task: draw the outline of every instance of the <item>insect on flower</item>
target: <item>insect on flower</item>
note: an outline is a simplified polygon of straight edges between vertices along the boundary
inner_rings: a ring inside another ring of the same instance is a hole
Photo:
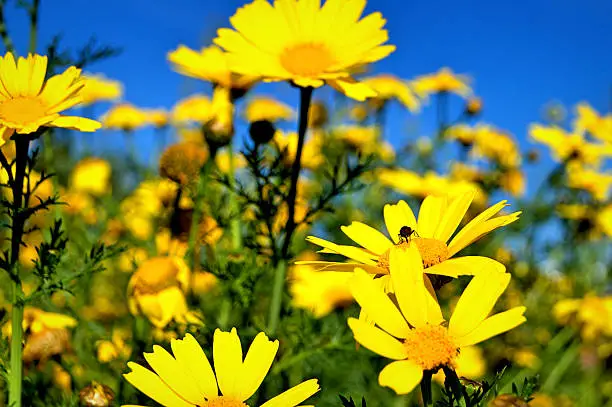
[[[402,226],[398,235],[400,239],[399,243],[409,242],[411,237],[414,235],[415,237],[419,237],[419,235],[416,230],[408,226]]]

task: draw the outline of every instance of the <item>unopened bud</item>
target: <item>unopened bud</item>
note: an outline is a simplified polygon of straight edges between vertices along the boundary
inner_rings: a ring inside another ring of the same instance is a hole
[[[256,144],[265,144],[269,142],[273,138],[276,131],[274,124],[267,120],[261,120],[250,123],[249,133],[251,138]]]
[[[483,104],[481,99],[476,97],[472,98],[470,98],[466,103],[465,110],[466,114],[470,116],[475,116],[479,115],[482,111]]]

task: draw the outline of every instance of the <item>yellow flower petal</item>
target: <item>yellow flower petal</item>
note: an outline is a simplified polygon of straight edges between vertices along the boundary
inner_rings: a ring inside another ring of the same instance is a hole
[[[487,316],[491,311],[497,300],[508,286],[510,279],[510,274],[506,273],[502,274],[493,272],[477,274],[465,289],[458,301],[452,316],[449,322],[449,330],[450,334],[456,337],[462,337],[473,331]]]
[[[415,230],[417,229],[417,222],[413,212],[409,206],[405,201],[401,200],[396,204],[387,204],[384,206],[383,213],[386,226],[389,234],[395,243],[399,243],[399,231],[403,226],[407,226]]]
[[[375,266],[370,266],[359,263],[355,263],[347,262],[346,263],[340,262],[318,261],[296,261],[295,264],[298,265],[304,265],[311,266],[317,271],[322,271],[353,272],[356,267],[359,267],[372,274],[380,274],[382,270]]]
[[[218,329],[215,330],[213,341],[213,352],[214,366],[219,387],[223,395],[233,397],[237,396],[237,391],[240,385],[239,380],[242,376],[242,349],[236,328],[232,328],[231,332],[224,332]]]
[[[360,319],[348,318],[348,324],[354,335],[356,341],[373,352],[390,359],[398,360],[402,360],[406,358],[406,351],[402,343],[387,333],[371,324],[362,320],[360,315]]]
[[[502,263],[490,258],[478,256],[466,256],[462,257],[452,258],[427,268],[427,273],[429,274],[444,275],[452,277],[456,277],[464,275],[479,275],[477,274],[492,272],[505,273],[506,268]]]
[[[417,231],[420,237],[433,238],[435,234],[440,220],[447,206],[447,196],[438,196],[430,195],[425,198],[421,205],[418,216],[418,226]]]
[[[421,368],[414,363],[408,360],[393,362],[386,366],[379,374],[379,384],[382,386],[389,387],[394,390],[397,394],[408,394],[419,384],[423,376],[423,372]]]
[[[332,253],[339,254],[352,259],[368,265],[374,266],[377,264],[375,260],[378,256],[368,253],[364,250],[360,248],[351,246],[339,245],[314,236],[309,236],[305,239],[310,242],[318,245],[326,249],[331,250]]]
[[[319,391],[320,387],[319,387],[317,379],[311,379],[293,387],[261,405],[261,407],[294,407],[296,406],[314,394]]]
[[[128,367],[133,371],[123,375],[127,381],[143,393],[160,404],[166,407],[193,407],[193,404],[189,403],[180,397],[171,389],[165,383],[161,378],[151,371],[133,362],[128,362]]]
[[[100,128],[101,128],[101,123],[95,120],[90,119],[81,117],[71,116],[60,116],[48,124],[51,126],[65,128],[86,132],[93,132]]]
[[[365,311],[376,323],[380,327],[392,335],[399,338],[405,338],[409,332],[410,329],[401,313],[377,283],[373,281],[371,276],[361,269],[356,269],[353,277],[349,282],[349,287],[355,299]]]
[[[348,226],[342,226],[341,229],[345,234],[355,242],[361,245],[361,246],[374,253],[380,255],[393,246],[393,243],[379,231],[363,223],[354,221]]]
[[[475,191],[470,191],[453,199],[444,212],[444,214],[440,220],[434,236],[434,238],[446,243],[450,237],[455,231],[458,226],[465,215],[475,196]]]
[[[327,81],[330,86],[346,95],[347,96],[358,101],[364,101],[368,98],[377,96],[376,92],[365,84],[358,82],[351,78],[338,78],[340,79],[330,80]]]
[[[416,245],[411,245],[410,247],[391,250],[390,255],[390,272],[397,301],[404,316],[411,325],[418,328],[427,324],[438,324],[443,320],[440,308],[435,298],[433,298],[427,289],[424,282],[425,275],[424,274],[422,260]]]
[[[191,377],[196,378],[196,384],[200,393],[207,398],[214,397],[218,395],[217,381],[214,373],[206,355],[196,340],[191,334],[187,334],[184,339],[180,340],[173,339],[171,342],[172,351],[177,361],[185,371],[189,372]]]
[[[513,308],[507,311],[496,314],[486,319],[475,329],[467,335],[456,339],[458,345],[462,347],[476,344],[492,337],[508,331],[521,324],[526,321],[524,314],[526,308],[521,306]]]
[[[279,344],[278,340],[270,341],[264,332],[260,332],[254,339],[248,351],[244,361],[242,372],[242,376],[238,385],[238,394],[236,397],[244,401],[251,397],[257,390],[263,381],[271,366],[278,350]]]
[[[202,394],[199,393],[196,383],[195,378],[187,374],[180,364],[164,349],[157,345],[153,345],[153,353],[144,353],[144,357],[155,372],[169,387],[181,397],[192,404],[203,404],[205,400]]]

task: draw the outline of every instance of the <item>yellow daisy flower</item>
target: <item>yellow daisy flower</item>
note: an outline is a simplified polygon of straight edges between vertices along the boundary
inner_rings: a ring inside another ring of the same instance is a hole
[[[588,165],[599,166],[604,159],[612,156],[612,145],[608,144],[589,142],[582,133],[569,133],[560,127],[554,126],[545,126],[537,124],[532,124],[529,129],[530,137],[535,141],[545,145],[552,151],[554,159],[561,162],[575,161],[582,164]]]
[[[295,114],[292,108],[285,104],[272,98],[264,97],[254,97],[248,102],[244,114],[248,122],[265,121],[275,122],[285,120],[289,120],[293,118]]]
[[[608,198],[610,190],[612,186],[612,173],[606,172],[601,172],[588,168],[584,167],[578,163],[574,162],[567,166],[567,183],[570,188],[585,190],[596,200],[602,202]]]
[[[195,94],[178,101],[172,109],[172,121],[179,124],[193,122],[203,124],[211,120],[213,116],[212,109],[212,101],[208,96],[201,94]]]
[[[120,99],[123,94],[123,85],[118,81],[108,79],[102,75],[83,75],[84,85],[81,94],[82,100],[82,105],[88,105],[102,101],[114,101]]]
[[[338,254],[351,259],[353,263],[344,263],[324,261],[304,261],[296,263],[316,266],[318,270],[341,271],[351,271],[356,265],[373,274],[389,274],[389,256],[392,248],[399,246],[416,246],[420,252],[428,274],[434,274],[452,277],[471,273],[479,269],[494,267],[503,272],[505,267],[494,260],[485,257],[471,256],[452,258],[457,253],[489,232],[518,220],[520,212],[494,217],[500,211],[508,205],[504,200],[492,206],[470,221],[451,239],[473,200],[474,192],[468,192],[454,198],[443,196],[429,196],[423,201],[417,219],[405,201],[400,201],[396,204],[387,204],[384,208],[384,218],[390,239],[377,230],[361,222],[353,222],[348,226],[342,226],[341,230],[351,239],[363,247],[341,245],[313,236],[308,236],[307,241],[325,248],[320,252]],[[400,232],[406,226],[417,233],[407,238],[400,236]]]
[[[563,325],[575,325],[581,328],[581,337],[587,341],[591,341],[603,336],[612,337],[612,296],[602,297],[589,293],[584,298],[564,299],[556,303],[553,309],[553,315],[558,322]]]
[[[47,72],[47,57],[29,54],[27,58],[19,57],[16,63],[13,54],[9,52],[0,58],[0,146],[9,140],[13,133],[24,134],[33,133],[41,127],[60,127],[88,132],[92,132],[100,128],[100,123],[94,120],[73,116],[61,116],[61,112],[82,103],[82,89],[84,84],[80,69],[71,66],[61,74],[52,77],[45,81],[45,76]]]
[[[397,191],[411,196],[424,197],[431,195],[441,196],[446,195],[453,197],[461,195],[467,192],[476,191],[475,203],[482,207],[486,203],[487,199],[485,191],[480,187],[478,183],[470,181],[466,179],[457,179],[446,176],[439,175],[430,171],[421,176],[415,172],[403,169],[380,169],[377,172],[379,182]]]
[[[132,131],[145,126],[148,122],[146,112],[128,103],[122,103],[112,107],[101,119],[104,127],[108,129],[115,129],[127,131]]]
[[[352,98],[363,101],[368,97],[376,96],[376,92],[351,77],[351,68],[381,60],[395,50],[395,46],[383,45],[388,39],[387,31],[382,28],[386,21],[380,13],[373,13],[360,20],[367,1],[329,0],[320,8],[320,1],[302,0],[276,0],[272,6],[269,2],[257,0],[239,9],[229,21],[234,29],[225,28],[218,30],[218,37],[213,41],[227,51],[231,69],[238,73],[260,77],[267,81],[291,81],[301,87],[319,87],[326,83]]]
[[[602,116],[587,103],[583,102],[576,106],[576,118],[574,122],[574,127],[577,133],[589,132],[594,137],[600,140],[600,141],[612,143],[612,114],[609,114]]]
[[[476,157],[485,157],[498,163],[507,168],[517,168],[521,163],[521,156],[518,144],[511,135],[506,132],[489,125],[479,124],[476,128],[476,136],[474,140],[474,148],[473,152]]]
[[[229,67],[227,54],[222,50],[214,45],[203,48],[198,52],[181,44],[176,50],[169,52],[167,56],[172,65],[174,70],[183,75],[211,82],[229,89],[248,89],[256,82],[257,78],[253,76],[246,75],[242,75],[232,72]]]
[[[475,275],[461,296],[448,323],[444,319],[433,289],[427,285],[418,248],[414,246],[392,250],[390,256],[391,279],[393,284],[397,305],[364,270],[357,269],[349,287],[357,302],[374,322],[376,326],[355,318],[349,318],[348,322],[357,342],[377,354],[394,360],[379,373],[379,385],[392,388],[397,394],[409,394],[420,382],[425,371],[436,371],[443,367],[454,369],[462,348],[473,345],[512,329],[525,321],[525,307],[517,307],[488,317],[497,300],[508,286],[510,275],[487,268]]]
[[[169,120],[169,114],[166,110],[162,108],[156,109],[149,109],[145,111],[147,118],[147,122],[159,128],[167,125]]]
[[[463,97],[469,97],[472,93],[468,78],[463,75],[456,75],[450,68],[444,67],[437,72],[432,74],[424,75],[418,77],[411,82],[411,87],[420,98],[427,98],[430,94],[445,93],[454,93]]]
[[[308,169],[314,170],[318,168],[323,164],[325,159],[321,152],[321,149],[323,145],[323,137],[321,133],[315,130],[306,140],[303,147],[301,166]],[[295,132],[284,133],[278,130],[275,134],[273,139],[277,144],[281,151],[285,153],[285,163],[287,166],[291,166],[295,157],[298,143],[298,134]]]
[[[90,157],[82,160],[76,164],[72,171],[70,179],[70,190],[78,192],[82,192],[96,196],[102,196],[111,192],[111,188],[110,181],[112,168],[109,162],[103,159],[94,157]]]
[[[370,102],[377,100],[383,103],[395,99],[411,111],[415,112],[419,110],[420,103],[407,82],[390,74],[380,74],[380,75],[369,77],[362,79],[362,83],[363,83],[373,89],[377,94],[377,96],[371,99]]]
[[[395,152],[392,145],[385,141],[381,140],[380,129],[374,126],[342,125],[337,127],[332,130],[333,137],[343,142],[349,147],[366,155],[374,155],[379,157],[388,162],[393,160],[395,156]]]
[[[245,402],[255,393],[262,383],[272,364],[278,350],[279,341],[270,341],[263,332],[258,334],[253,341],[244,359],[239,336],[234,327],[229,333],[217,329],[214,334],[212,355],[214,364],[214,371],[206,355],[196,340],[189,333],[182,339],[173,339],[171,343],[172,355],[160,346],[154,345],[152,353],[143,353],[152,371],[134,362],[127,363],[132,372],[124,374],[125,379],[149,397],[165,407],[185,407],[196,406],[219,407],[250,407]],[[311,379],[295,386],[266,402],[259,407],[295,407],[318,391],[319,387],[317,379]]]

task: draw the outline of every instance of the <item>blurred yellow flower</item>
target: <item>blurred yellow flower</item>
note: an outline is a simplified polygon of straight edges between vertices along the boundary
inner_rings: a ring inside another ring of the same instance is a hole
[[[420,382],[425,371],[436,371],[443,367],[455,369],[456,360],[464,347],[473,345],[508,331],[525,322],[525,307],[517,307],[488,317],[497,300],[505,290],[510,280],[510,274],[487,268],[478,271],[462,294],[447,324],[444,318],[434,292],[427,286],[421,257],[416,245],[392,250],[389,261],[395,299],[395,303],[364,270],[357,268],[350,282],[350,290],[362,309],[377,326],[356,318],[349,318],[348,323],[358,343],[381,356],[394,360],[379,373],[379,385],[392,388],[397,394],[409,394]]]
[[[91,75],[87,74],[83,75],[84,85],[81,91],[82,103],[83,105],[87,105],[102,101],[115,101],[121,98],[123,94],[123,86],[120,81],[111,80],[101,75]]]
[[[460,142],[465,146],[469,146],[475,143],[479,130],[479,126],[471,126],[464,124],[458,124],[449,127],[444,133],[444,136],[449,139],[456,140]]]
[[[198,52],[181,44],[176,50],[168,53],[168,59],[171,63],[174,70],[183,75],[211,82],[229,89],[248,89],[259,79],[255,76],[241,75],[234,72],[229,67],[227,54],[222,50],[214,45],[203,48]]]
[[[197,295],[205,294],[211,291],[217,285],[218,281],[217,277],[213,274],[209,272],[203,271],[196,271],[192,273],[191,286],[192,292]]]
[[[501,130],[485,124],[480,124],[476,126],[476,136],[474,140],[474,148],[473,153],[477,156],[483,156],[495,161],[505,168],[517,168],[521,163],[521,156],[518,144],[511,135]]]
[[[169,179],[182,185],[186,185],[197,181],[200,175],[201,169],[208,159],[209,153],[203,144],[192,142],[179,142],[169,146],[164,150],[159,159],[159,172],[161,176]]]
[[[394,150],[391,144],[385,141],[381,140],[380,129],[374,126],[368,126],[346,125],[334,128],[332,133],[335,138],[341,140],[350,147],[365,155],[374,155],[379,157],[385,161],[389,162],[393,160],[395,156]]]
[[[553,309],[553,314],[558,323],[565,325],[574,325],[581,329],[581,336],[586,341],[592,341],[603,336],[610,338],[612,337],[612,296],[608,296],[600,297],[590,293],[581,298],[565,299],[556,303]]]
[[[320,129],[327,124],[329,119],[329,115],[328,110],[324,102],[316,100],[311,103],[309,111],[308,123],[308,127],[315,129]]]
[[[464,179],[452,179],[448,177],[438,175],[431,171],[422,176],[414,172],[403,169],[381,169],[377,171],[378,181],[382,184],[407,195],[419,197],[448,195],[452,197],[458,196],[471,191],[475,191],[475,202],[480,206],[484,205],[487,200],[486,194],[478,184]]]
[[[226,150],[221,150],[215,157],[215,162],[219,171],[220,171],[226,174],[229,173],[230,167],[230,163],[229,152]],[[242,154],[235,152],[232,154],[232,158],[234,170],[237,170],[246,167],[247,162]]]
[[[242,407],[247,405],[243,403],[252,396],[261,385],[271,366],[277,353],[279,345],[278,340],[270,341],[263,332],[257,335],[250,346],[244,360],[238,331],[234,327],[229,333],[216,329],[214,333],[212,354],[215,372],[205,353],[192,335],[188,334],[182,339],[174,339],[170,342],[173,355],[160,346],[154,345],[152,353],[144,353],[144,357],[152,371],[134,362],[127,362],[131,372],[124,375],[125,379],[156,402],[166,407],[213,406]],[[297,385],[264,403],[260,407],[295,407],[318,391],[320,386],[315,378]]]
[[[246,120],[250,122],[261,121],[266,121],[275,122],[285,120],[289,120],[294,117],[295,113],[291,107],[273,98],[257,96],[249,100],[244,113]]]
[[[452,162],[449,173],[450,177],[455,180],[462,180],[472,182],[478,182],[482,180],[484,176],[483,172],[475,166],[469,165],[462,162]]]
[[[97,208],[91,195],[84,192],[70,191],[61,195],[62,201],[66,203],[66,205],[62,207],[63,212],[74,216],[74,215],[78,216],[88,224],[94,224],[98,222],[100,214],[104,212],[104,208]]]
[[[169,114],[166,110],[162,108],[156,109],[149,109],[144,112],[147,116],[147,122],[153,125],[158,128],[165,127],[168,123],[170,118]]]
[[[533,140],[549,147],[554,157],[557,161],[566,162],[574,161],[586,165],[599,166],[604,159],[612,156],[612,144],[606,144],[589,142],[582,133],[569,133],[557,126],[545,126],[537,124],[532,124],[529,129],[530,136]]]
[[[144,315],[156,328],[163,328],[173,320],[180,324],[198,324],[202,322],[195,313],[188,311],[185,294],[189,287],[190,277],[190,270],[182,258],[175,256],[159,256],[148,259],[141,264],[131,278],[128,284],[128,306],[132,315]]]
[[[567,169],[567,184],[569,187],[586,191],[591,194],[594,199],[601,202],[607,200],[612,182],[612,173],[605,172],[603,173],[589,168],[585,168],[577,162],[568,164]]]
[[[521,170],[517,168],[502,170],[499,182],[502,189],[510,194],[515,197],[522,197],[525,192],[526,183],[525,174]]]
[[[348,288],[347,284],[352,274],[329,271],[317,271],[314,267],[307,265],[293,265],[289,272],[290,291],[292,298],[292,303],[295,307],[308,310],[317,318],[321,318],[331,313],[334,309],[348,305],[353,302],[353,298]],[[305,260],[316,261],[319,257],[311,253],[307,253],[298,257],[298,260]]]
[[[573,125],[577,133],[587,132],[596,138],[603,142],[612,143],[612,114],[608,114],[604,116],[600,116],[598,112],[593,109],[588,103],[585,102],[577,104],[576,108],[576,118]]]
[[[369,77],[362,79],[362,83],[374,90],[378,95],[368,101],[371,102],[378,100],[383,104],[390,100],[396,100],[399,102],[412,112],[417,112],[419,109],[420,103],[418,99],[414,94],[407,81],[401,79],[391,74],[381,74]]]
[[[102,363],[108,363],[117,359],[128,359],[131,353],[131,346],[125,342],[128,338],[128,333],[119,329],[114,329],[112,335],[111,340],[101,340],[96,343],[97,355],[98,360]]]
[[[132,246],[128,248],[118,256],[118,267],[120,271],[125,272],[133,272],[141,263],[147,259],[148,255],[146,249]]]
[[[114,106],[108,110],[106,114],[101,117],[101,120],[104,127],[108,129],[116,129],[126,131],[133,131],[145,126],[148,122],[146,112],[128,103],[122,103]]]
[[[81,76],[81,70],[71,66],[61,74],[52,77],[45,81],[45,76],[47,72],[47,57],[34,54],[28,54],[27,58],[19,57],[17,62],[12,53],[8,52],[4,56],[0,56],[0,146],[10,139],[13,133],[24,134],[33,133],[41,127],[59,127],[88,132],[92,132],[100,128],[100,123],[94,120],[73,116],[60,116],[61,112],[82,103],[83,78]]]
[[[424,75],[415,78],[410,84],[412,88],[419,97],[426,98],[432,94],[443,93],[454,93],[463,97],[467,97],[471,95],[472,91],[470,87],[468,78],[463,75],[458,75],[452,72],[450,68],[444,67],[437,72],[432,74]]]
[[[323,135],[318,131],[312,131],[304,143],[301,161],[301,164],[303,168],[314,170],[321,166],[324,163],[325,159],[321,152],[321,149],[323,145]],[[296,132],[285,133],[278,130],[274,136],[274,140],[278,145],[280,149],[284,154],[285,164],[289,166],[292,164],[297,150],[298,136]]]
[[[460,251],[489,232],[516,221],[521,212],[493,217],[507,205],[506,201],[502,201],[490,207],[468,223],[450,240],[466,213],[474,197],[474,192],[468,192],[453,198],[445,196],[428,196],[422,203],[417,221],[412,211],[405,201],[400,201],[396,204],[387,204],[384,208],[384,220],[391,240],[377,230],[361,222],[353,222],[348,226],[342,226],[341,230],[351,239],[363,247],[339,245],[315,236],[307,236],[308,241],[324,248],[324,252],[338,254],[351,259],[352,263],[320,261],[300,261],[295,263],[314,266],[317,270],[340,271],[351,271],[356,265],[373,274],[389,274],[389,257],[393,248],[409,246],[413,243],[419,250],[428,274],[456,277],[472,271],[481,268],[496,268],[502,272],[506,269],[503,265],[489,258],[477,256],[470,256],[451,258]],[[407,237],[399,235],[405,227],[417,233]]]
[[[195,122],[196,123],[203,124],[208,122],[213,118],[212,107],[212,101],[208,96],[201,94],[195,94],[178,101],[174,106],[172,110],[172,121],[179,124]]]
[[[328,0],[321,9],[318,2],[287,0],[278,0],[272,5],[266,1],[255,1],[238,9],[230,21],[234,29],[221,28],[214,42],[227,51],[231,70],[243,74],[260,77],[267,81],[291,81],[301,87],[319,87],[326,83],[353,99],[362,100],[376,95],[375,91],[351,78],[351,68],[381,60],[395,50],[395,46],[383,45],[388,39],[387,31],[382,28],[386,22],[380,13],[373,13],[359,21],[365,2],[356,2],[348,0]]]
[[[94,196],[100,196],[111,193],[110,179],[112,170],[109,162],[103,159],[95,157],[89,157],[81,160],[73,168],[70,179],[70,189],[73,191],[88,193]]]

